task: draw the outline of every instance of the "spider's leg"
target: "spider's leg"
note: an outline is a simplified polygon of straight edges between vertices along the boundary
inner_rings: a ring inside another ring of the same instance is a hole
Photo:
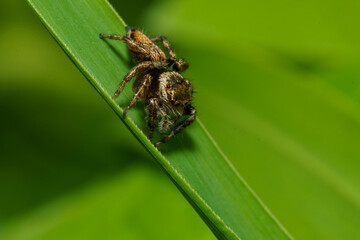
[[[182,116],[177,116],[177,117],[171,120],[171,124],[175,124],[180,118]]]
[[[131,52],[135,52],[137,54],[143,54],[145,55],[149,53],[143,48],[135,41],[126,36],[116,35],[112,35],[104,34],[100,33],[99,35],[101,39],[107,38],[110,39],[119,40],[123,40],[127,43],[128,47]]]
[[[166,133],[169,128],[169,127],[172,123],[167,114],[167,112],[166,107],[159,99],[157,107],[158,106],[157,110],[159,117],[160,115],[162,119],[160,123],[159,124],[159,131],[162,133]]]
[[[169,140],[175,135],[182,131],[182,130],[188,126],[195,120],[196,116],[196,109],[191,106],[190,106],[185,110],[187,111],[189,116],[185,119],[177,126],[170,132],[170,134],[155,144],[156,147],[163,143],[167,142]]]
[[[153,38],[150,40],[153,42],[161,41],[162,42],[164,46],[167,50],[170,56],[170,61],[175,62],[176,62],[176,56],[175,52],[172,48],[169,42],[166,38],[165,36],[161,36]]]
[[[166,114],[164,114],[164,115],[160,113],[160,114],[162,117],[161,125],[160,130],[161,133],[165,133],[168,130],[170,125],[171,125],[171,122]]]
[[[149,86],[151,81],[151,76],[148,74],[147,74],[143,77],[142,82],[138,89],[134,94],[130,102],[127,107],[123,113],[123,115],[127,115],[126,114],[131,107],[135,104],[138,99],[144,92]]]
[[[146,69],[150,69],[154,68],[154,64],[150,61],[145,61],[139,63],[134,67],[130,70],[128,74],[126,74],[115,93],[112,99],[115,99],[121,92],[125,86],[127,82],[128,82],[134,77],[135,77],[138,72],[143,70]]]
[[[154,133],[155,125],[156,127],[157,115],[157,101],[153,98],[150,98],[146,107],[146,109],[148,113],[148,118],[149,136],[150,141],[151,141]]]
[[[103,39],[104,38],[119,40],[125,40],[126,38],[125,36],[117,35],[112,35],[104,34],[100,33],[99,36],[99,37]]]
[[[182,72],[185,71],[188,67],[189,66],[185,59],[181,58],[177,61],[175,52],[172,48],[169,42],[166,38],[165,36],[161,36],[153,38],[150,40],[153,42],[161,41],[169,53],[171,63],[175,63],[172,69],[178,72]]]
[[[163,133],[167,132],[170,127],[174,125],[181,116],[178,116],[173,119],[169,119],[168,115],[166,115],[166,113],[162,111],[160,111],[160,115],[161,115],[163,119],[161,123],[161,125],[160,132]]]

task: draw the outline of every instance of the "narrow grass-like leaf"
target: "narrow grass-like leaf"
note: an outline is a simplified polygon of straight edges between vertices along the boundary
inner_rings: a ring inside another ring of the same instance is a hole
[[[125,23],[105,0],[56,1],[42,0],[27,0],[53,36],[70,58],[122,120],[134,135],[154,158],[161,167],[188,200],[219,239],[287,239],[292,238],[271,214],[237,173],[213,140],[199,120],[170,142],[156,149],[146,136],[147,128],[144,119],[144,111],[142,107],[132,109],[126,117],[122,117],[122,107],[126,106],[131,96],[131,86],[127,86],[125,90],[116,102],[110,99],[121,80],[130,68],[128,51],[124,43],[116,41],[108,41],[99,39],[99,33],[111,33],[124,34]]]

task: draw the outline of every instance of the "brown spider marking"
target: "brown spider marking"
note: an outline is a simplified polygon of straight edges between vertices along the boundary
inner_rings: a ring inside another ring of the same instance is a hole
[[[148,115],[149,139],[152,139],[157,122],[158,115],[162,118],[158,125],[160,132],[164,134],[170,130],[169,134],[154,145],[157,146],[169,140],[175,135],[191,124],[196,119],[196,109],[191,106],[192,95],[193,91],[191,82],[183,77],[180,73],[184,71],[189,67],[184,58],[177,59],[175,52],[166,38],[162,36],[150,39],[140,31],[126,26],[127,36],[100,34],[100,38],[106,38],[125,41],[131,54],[139,62],[125,76],[120,84],[113,97],[114,100],[121,92],[125,86],[132,78],[137,77],[132,87],[134,94],[130,102],[122,114],[125,115],[132,106],[139,100],[143,101]],[[160,40],[169,53],[169,58],[166,58],[165,53],[154,43]],[[187,116],[184,120],[178,121],[182,116]]]

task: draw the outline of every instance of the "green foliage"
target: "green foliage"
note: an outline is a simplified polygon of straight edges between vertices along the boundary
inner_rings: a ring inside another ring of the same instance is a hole
[[[110,99],[121,78],[129,69],[129,58],[125,45],[118,42],[101,40],[97,37],[100,32],[124,34],[124,24],[111,7],[104,1],[69,1],[53,2],[38,0],[28,0],[45,25],[64,50],[96,89],[119,116],[135,136],[145,147],[202,217],[218,238],[223,239],[253,238],[258,239],[264,238],[285,239],[290,238],[286,232],[264,207],[250,189],[238,175],[216,145],[199,120],[189,127],[185,132],[169,143],[160,147],[161,153],[150,143],[143,132],[147,131],[142,108],[132,109],[124,119],[121,114],[123,110],[117,105],[123,106],[128,102],[131,95],[131,87],[127,86],[123,94],[116,103]]]
[[[201,120],[237,169],[289,232],[297,239],[360,239],[359,151],[360,131],[359,101],[360,79],[360,35],[356,28],[360,22],[358,1],[352,0],[259,1],[213,0],[183,1],[142,0],[122,1],[112,0],[112,4],[129,25],[142,29],[151,36],[165,35],[174,47],[179,57],[186,57],[191,67],[184,73],[192,82],[197,92],[193,99]],[[151,160],[149,155],[69,60],[41,24],[24,1],[0,1],[0,50],[3,56],[0,60],[0,107],[2,111],[0,122],[1,133],[0,144],[0,239],[97,239],[101,238],[118,239],[120,234],[128,239],[211,239],[213,235],[195,212]],[[124,72],[119,72],[111,81],[119,82]],[[111,46],[121,49],[122,43],[108,41]],[[128,100],[120,99],[120,106],[125,107]],[[117,30],[109,29],[113,33],[124,30],[119,25]],[[134,110],[143,113],[143,105]],[[188,133],[180,137],[187,139]],[[114,69],[121,69],[120,63]]]

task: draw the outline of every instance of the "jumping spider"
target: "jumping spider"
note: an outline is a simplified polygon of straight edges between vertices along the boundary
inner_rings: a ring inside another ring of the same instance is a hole
[[[191,106],[192,95],[193,91],[191,82],[183,78],[180,73],[184,71],[189,67],[184,58],[177,60],[175,52],[171,47],[167,39],[163,36],[150,39],[140,31],[126,26],[126,36],[100,34],[100,38],[106,38],[124,41],[133,56],[139,63],[127,73],[120,84],[113,97],[114,100],[121,92],[125,86],[132,78],[137,77],[132,88],[134,94],[129,104],[123,113],[125,115],[132,106],[139,100],[143,101],[148,115],[149,139],[152,139],[158,116],[162,117],[160,123],[158,124],[160,132],[164,134],[170,129],[170,133],[154,145],[157,146],[169,140],[175,135],[191,124],[196,119],[196,109]],[[171,57],[167,58],[165,54],[154,42],[161,41]],[[186,115],[185,119],[181,120],[179,119]]]

